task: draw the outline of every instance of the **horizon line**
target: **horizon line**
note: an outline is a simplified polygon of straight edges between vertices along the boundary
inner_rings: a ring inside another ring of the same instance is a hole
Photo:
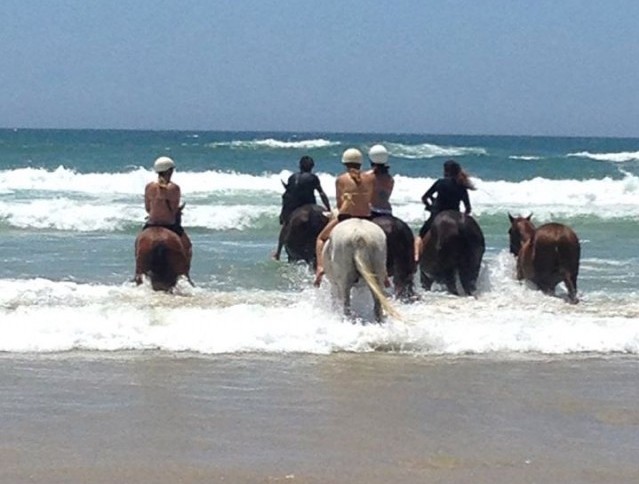
[[[240,130],[228,129],[205,129],[175,128],[91,128],[65,127],[61,128],[47,127],[12,127],[0,126],[0,131],[111,131],[134,132],[171,132],[186,133],[190,132],[231,133],[262,133],[301,134],[333,134],[342,135],[346,134],[361,135],[379,135],[442,136],[479,137],[519,137],[542,138],[592,138],[615,139],[639,139],[639,136],[609,135],[586,135],[574,134],[570,135],[556,134],[512,134],[480,133],[457,133],[404,131],[389,131],[385,132],[377,131],[350,131],[288,130],[276,129],[272,130],[258,129],[244,129]]]

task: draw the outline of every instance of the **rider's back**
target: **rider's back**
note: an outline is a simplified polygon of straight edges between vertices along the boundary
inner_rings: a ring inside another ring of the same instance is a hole
[[[171,182],[165,185],[161,185],[155,181],[147,184],[145,191],[145,206],[148,213],[148,223],[160,225],[172,225],[176,223],[177,214],[179,210],[180,194],[180,190],[179,186]]]

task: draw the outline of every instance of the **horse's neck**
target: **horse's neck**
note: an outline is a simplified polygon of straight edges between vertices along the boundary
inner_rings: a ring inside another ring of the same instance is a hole
[[[531,242],[531,244],[534,240],[536,231],[535,227],[531,224],[529,225],[523,226],[521,232],[520,230],[522,243]]]

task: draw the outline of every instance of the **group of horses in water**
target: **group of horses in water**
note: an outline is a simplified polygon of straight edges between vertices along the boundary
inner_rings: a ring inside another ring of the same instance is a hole
[[[420,284],[424,290],[431,290],[434,283],[443,285],[449,293],[457,295],[475,295],[485,247],[484,235],[477,221],[472,216],[448,209],[436,215],[429,232],[424,238],[423,250],[418,262],[414,259],[414,232],[404,221],[392,215],[380,216],[370,220],[352,218],[341,222],[336,226],[324,248],[324,269],[335,299],[342,307],[345,314],[350,315],[350,292],[357,283],[367,285],[373,295],[375,320],[382,321],[384,314],[397,315],[386,297],[384,286],[392,284],[395,297],[401,300],[410,301],[416,298],[414,283],[415,275],[418,269]],[[529,281],[546,294],[554,294],[556,286],[562,282],[566,285],[568,302],[577,303],[577,281],[580,259],[580,242],[574,231],[568,226],[558,223],[547,223],[536,228],[531,220],[532,215],[514,217],[509,214],[510,252],[516,257],[517,279]],[[135,242],[136,274],[146,274],[154,290],[171,291],[181,276],[189,277],[189,263],[178,235],[166,228],[150,227],[140,233]],[[328,222],[331,214],[319,205],[310,204],[295,208],[282,228],[280,238],[290,262],[304,261],[315,268],[316,262],[315,248],[317,236]]]

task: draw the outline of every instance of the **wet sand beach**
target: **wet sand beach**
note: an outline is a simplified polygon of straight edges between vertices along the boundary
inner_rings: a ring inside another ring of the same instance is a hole
[[[0,483],[101,483],[124,482],[181,483],[216,482],[343,482],[366,483],[407,482],[486,483],[624,483],[639,482],[639,420],[637,376],[639,361],[628,357],[506,360],[487,357],[443,358],[385,354],[281,355],[233,355],[209,357],[144,352],[124,354],[7,355],[0,357],[1,422]]]

